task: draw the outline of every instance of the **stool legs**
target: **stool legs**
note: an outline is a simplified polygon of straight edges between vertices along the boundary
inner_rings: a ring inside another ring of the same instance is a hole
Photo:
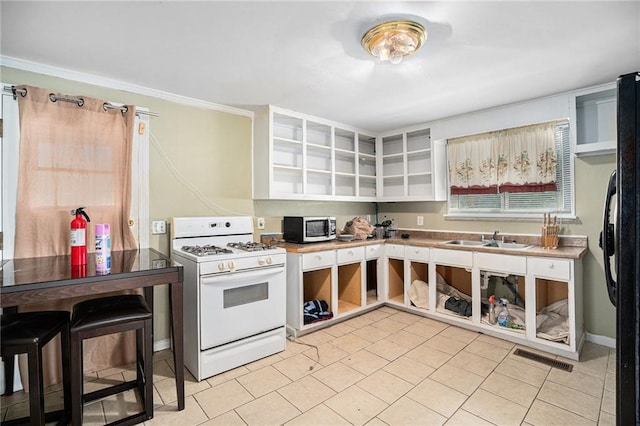
[[[45,423],[44,399],[42,357],[42,347],[39,345],[31,345],[28,352],[28,364],[29,370],[28,377],[31,395],[29,397],[31,424],[38,425],[44,425]]]

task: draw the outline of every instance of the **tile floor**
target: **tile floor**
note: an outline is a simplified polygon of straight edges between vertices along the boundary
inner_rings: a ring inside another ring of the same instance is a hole
[[[197,383],[187,371],[186,410],[177,413],[171,354],[168,350],[156,353],[154,358],[155,418],[145,423],[151,425],[329,425],[333,424],[402,425],[548,425],[552,424],[575,425],[615,424],[615,350],[586,342],[580,362],[565,360],[575,365],[571,374],[512,354],[517,346],[508,342],[387,307],[382,308],[302,337],[298,340],[308,345],[289,341],[285,351]],[[134,412],[139,401],[133,391],[86,405],[83,424],[90,425],[112,421],[126,412]],[[88,379],[87,389],[131,378],[134,373],[129,366],[98,372]],[[0,399],[2,419],[23,416],[27,407],[24,391]],[[47,404],[52,407],[61,404],[60,385],[49,388]]]

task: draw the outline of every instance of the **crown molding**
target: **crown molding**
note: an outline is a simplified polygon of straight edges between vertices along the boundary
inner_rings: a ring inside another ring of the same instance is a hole
[[[248,117],[253,119],[255,112],[247,110],[200,100],[125,82],[71,70],[48,65],[0,55],[0,66],[4,66],[8,67],[65,79],[111,89],[121,90],[137,94],[186,105]]]

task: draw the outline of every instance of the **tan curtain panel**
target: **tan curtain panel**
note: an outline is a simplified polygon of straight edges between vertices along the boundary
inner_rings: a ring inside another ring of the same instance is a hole
[[[20,156],[17,204],[15,258],[70,254],[69,237],[70,210],[84,206],[93,223],[109,223],[111,227],[112,250],[138,249],[135,238],[128,224],[131,204],[131,164],[135,108],[131,105],[125,114],[117,109],[103,109],[105,101],[79,96],[85,101],[81,107],[72,102],[50,100],[51,90],[27,86],[20,86],[27,89],[27,96],[18,95],[20,124]],[[87,226],[87,251],[94,251],[94,226]]]
[[[131,205],[131,166],[135,107],[129,105],[126,113],[116,109],[104,109],[105,101],[81,96],[70,96],[83,99],[83,105],[58,99],[54,103],[50,97],[53,91],[29,86],[19,86],[28,91],[25,97],[18,95],[20,126],[20,150],[16,223],[15,258],[68,255],[70,251],[70,210],[84,206],[91,220],[87,227],[87,251],[94,252],[94,224],[99,223],[110,223],[112,250],[137,250],[137,242],[128,224]],[[134,359],[135,338],[133,332],[87,340],[84,345],[85,373],[127,363]],[[61,383],[59,336],[53,344],[48,344],[43,351],[45,383]],[[19,307],[21,311],[52,310],[71,310],[74,304],[89,297]],[[27,370],[26,357],[21,356],[20,363],[23,386],[28,383],[25,374]]]
[[[556,191],[557,154],[555,138],[556,121],[526,126],[452,139],[448,141],[447,151],[451,194],[455,195],[476,194],[494,194],[500,192],[533,192]]]

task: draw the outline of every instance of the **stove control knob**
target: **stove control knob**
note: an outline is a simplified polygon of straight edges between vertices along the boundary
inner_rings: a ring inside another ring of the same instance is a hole
[[[225,227],[229,228],[231,226],[230,222],[226,222],[225,225]]]
[[[270,255],[267,259],[267,264],[271,265],[273,261],[271,256]]]
[[[230,260],[228,263],[228,266],[231,271],[234,271],[235,269],[235,265],[234,261]]]
[[[225,267],[224,263],[222,262],[218,264],[218,268],[220,271],[224,271]]]
[[[266,260],[262,258],[258,258],[258,263],[259,265],[263,265],[267,262],[269,261],[264,261]]]

